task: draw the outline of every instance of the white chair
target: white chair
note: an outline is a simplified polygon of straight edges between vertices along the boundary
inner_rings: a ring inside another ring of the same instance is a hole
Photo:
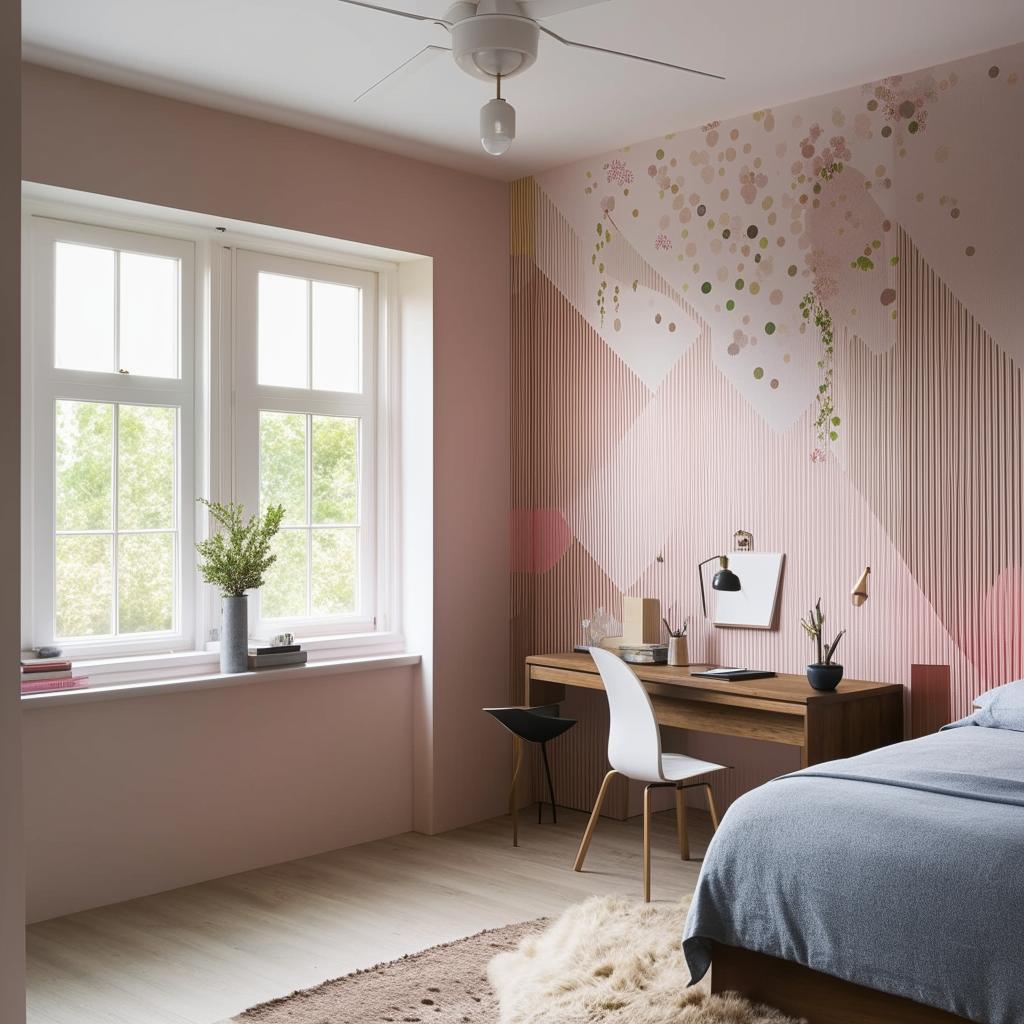
[[[644,685],[630,667],[616,655],[605,649],[592,647],[590,652],[598,668],[607,694],[610,711],[608,758],[611,769],[604,778],[574,864],[574,871],[581,870],[611,780],[617,775],[646,783],[643,805],[643,865],[644,901],[650,902],[650,834],[651,790],[672,785],[676,788],[677,831],[681,857],[689,860],[689,844],[686,826],[685,789],[704,787],[714,830],[718,828],[718,819],[710,786],[706,781],[690,782],[694,778],[725,770],[726,766],[703,761],[682,754],[662,753],[660,733],[651,700]]]

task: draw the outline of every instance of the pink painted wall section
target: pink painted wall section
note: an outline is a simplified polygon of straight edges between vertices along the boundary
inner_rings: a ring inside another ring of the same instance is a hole
[[[20,598],[19,573],[19,498],[16,487],[6,487],[0,495],[0,563],[5,567],[0,586],[0,677],[11,682],[0,690],[0,1021],[16,1024],[24,1019],[24,888],[21,809],[21,719],[18,693],[14,685]],[[16,0],[0,0],[0,343],[5,371],[0,380],[0,435],[6,439],[3,449],[3,473],[8,480],[19,479],[20,395],[20,227],[20,3]]]
[[[579,636],[579,620],[600,605],[618,612],[621,593],[658,596],[676,619],[689,618],[693,658],[800,672],[812,655],[799,618],[820,595],[831,627],[849,630],[838,653],[850,676],[912,684],[912,664],[946,666],[928,677],[945,714],[964,715],[977,692],[1023,675],[1024,476],[1024,251],[1018,237],[1024,206],[1015,170],[1024,160],[1024,45],[636,144],[513,185],[513,497],[517,560],[513,582],[514,664],[527,652],[565,648]],[[757,550],[787,553],[777,630],[716,630],[702,618],[693,568],[700,559],[729,548],[735,529],[752,530]],[[571,748],[587,741],[583,730],[564,747],[574,798],[589,804],[602,753]],[[743,763],[722,795],[726,800],[785,764],[729,749],[725,754]],[[848,594],[865,565],[872,566],[869,602],[854,610]],[[714,737],[693,737],[691,751],[723,761],[725,745]]]
[[[433,257],[434,521],[433,658],[427,722],[434,751],[430,830],[440,830],[499,813],[507,775],[507,745],[480,727],[479,707],[502,701],[507,691],[507,664],[493,654],[506,648],[509,600],[509,255],[507,185],[299,131],[28,65],[24,75],[24,177],[29,180],[421,253]],[[418,495],[404,496],[414,510]]]
[[[244,686],[52,707],[29,706],[23,715],[28,907],[30,921],[48,918],[408,831],[412,825],[413,668],[402,668],[307,680],[264,680]]]

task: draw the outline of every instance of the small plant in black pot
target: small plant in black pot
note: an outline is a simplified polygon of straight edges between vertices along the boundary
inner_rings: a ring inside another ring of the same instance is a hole
[[[833,662],[833,655],[846,630],[841,630],[829,644],[824,640],[823,629],[825,618],[821,608],[820,597],[806,619],[801,619],[801,625],[810,638],[815,642],[817,651],[817,662],[807,665],[807,677],[812,688],[822,691],[834,691],[843,677],[843,666]]]

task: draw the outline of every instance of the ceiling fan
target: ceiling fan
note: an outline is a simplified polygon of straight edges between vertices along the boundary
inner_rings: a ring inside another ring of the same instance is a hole
[[[722,76],[652,58],[567,39],[539,22],[541,18],[603,3],[608,0],[457,0],[439,17],[390,8],[360,0],[339,0],[346,4],[441,26],[450,33],[451,47],[428,45],[362,92],[356,102],[399,73],[407,73],[444,53],[451,53],[458,67],[474,77],[496,83],[496,97],[487,103],[480,111],[480,135],[484,151],[498,157],[507,151],[515,137],[515,110],[501,95],[501,82],[526,70],[535,62],[541,32],[564,45],[721,80]]]

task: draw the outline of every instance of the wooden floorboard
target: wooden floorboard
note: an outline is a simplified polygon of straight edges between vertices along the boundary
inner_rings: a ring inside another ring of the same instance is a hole
[[[624,822],[601,819],[582,874],[570,869],[587,818],[564,810],[557,826],[521,821],[520,848],[511,848],[509,819],[499,818],[433,837],[411,833],[32,925],[28,930],[28,1024],[214,1024],[253,1004],[487,928],[557,913],[595,893],[641,897],[641,834],[639,818]],[[693,891],[701,861],[680,862],[672,814],[654,815],[652,871],[654,901],[675,901]],[[707,818],[692,809],[689,813],[692,857],[701,857],[711,830]]]

